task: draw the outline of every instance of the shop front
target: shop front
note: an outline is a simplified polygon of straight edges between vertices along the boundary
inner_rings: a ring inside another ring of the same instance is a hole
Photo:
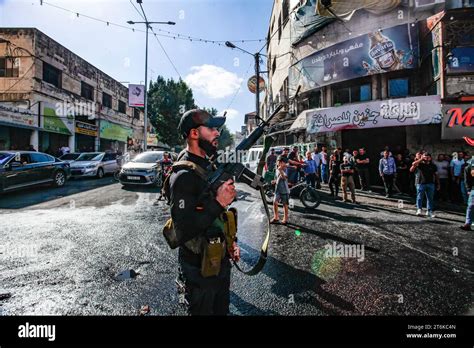
[[[132,129],[128,127],[110,122],[105,120],[100,120],[100,151],[109,151],[116,152],[118,151],[125,152],[126,150],[127,139],[132,137],[133,133]]]
[[[96,139],[98,136],[98,127],[94,124],[84,122],[76,121],[75,124],[75,152],[94,152],[95,150]]]
[[[351,150],[358,149],[364,147],[372,163],[377,163],[381,152],[387,145],[393,153],[402,152],[406,149],[411,152],[416,151],[422,147],[431,151],[430,145],[440,141],[442,116],[440,96],[432,96],[420,96],[350,104],[337,107],[313,109],[301,114],[294,123],[296,127],[301,127],[302,122],[301,118],[306,118],[306,133],[318,136],[332,134],[334,139],[325,142],[329,145],[330,149],[336,146]],[[373,175],[377,175],[377,167],[372,165]]]
[[[13,107],[1,106],[0,104],[0,150],[27,150],[31,144],[36,150],[38,147],[38,117],[28,110]]]
[[[68,146],[71,150],[74,149],[74,116],[60,115],[56,114],[56,109],[53,104],[44,103],[42,108],[43,112],[41,117],[42,123],[42,128],[39,135],[39,151],[48,153],[54,155],[60,155],[60,148]]]

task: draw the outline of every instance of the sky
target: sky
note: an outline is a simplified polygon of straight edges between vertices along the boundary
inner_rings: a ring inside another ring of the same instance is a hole
[[[139,8],[135,0],[44,0],[42,7],[39,0],[0,0],[0,27],[35,27],[118,81],[140,84],[144,82],[145,33],[100,23],[75,13],[86,15],[130,27],[126,22],[143,20],[132,4]],[[181,76],[192,89],[198,107],[215,107],[221,114],[227,110],[227,125],[232,132],[239,131],[244,123],[244,115],[255,110],[255,95],[247,89],[247,81],[254,73],[254,60],[252,56],[226,46],[201,42],[197,40],[190,41],[157,36],[170,59],[169,61],[155,36],[149,35],[148,79],[156,80],[158,75],[177,80]],[[155,33],[176,36],[165,31],[207,40],[229,41],[252,53],[261,49],[265,43],[273,0],[143,0],[142,4],[149,21],[174,21],[176,26],[154,25]],[[71,10],[74,14],[51,6],[57,6]],[[144,30],[144,25],[134,25],[137,30]],[[241,41],[261,39],[261,42],[243,42]],[[260,69],[266,71],[266,60]]]

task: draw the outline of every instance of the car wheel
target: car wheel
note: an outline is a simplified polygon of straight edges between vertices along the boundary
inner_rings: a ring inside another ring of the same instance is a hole
[[[97,172],[97,178],[101,179],[102,178],[104,177],[104,172],[103,168],[99,168]]]
[[[66,181],[66,176],[64,172],[60,170],[59,170],[54,174],[53,181],[53,185],[56,187],[61,187],[65,185]]]

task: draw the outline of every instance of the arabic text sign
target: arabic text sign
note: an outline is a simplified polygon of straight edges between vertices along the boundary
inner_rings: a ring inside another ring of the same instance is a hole
[[[129,84],[129,106],[132,107],[143,107],[144,105],[144,91],[145,87],[146,86],[142,85]]]
[[[405,69],[416,68],[417,64],[416,56],[418,49],[416,28],[406,24],[396,26],[377,31],[335,44],[324,49],[320,50],[301,60],[290,68],[289,78],[291,90],[296,91],[298,86],[301,85],[300,93],[326,85],[369,75]]]
[[[307,133],[317,133],[347,129],[361,129],[385,127],[398,126],[405,126],[441,123],[442,118],[440,96],[420,96],[418,97],[412,97],[369,102],[315,110],[307,113]]]

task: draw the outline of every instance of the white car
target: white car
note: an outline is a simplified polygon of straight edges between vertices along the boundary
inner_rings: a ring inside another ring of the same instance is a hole
[[[119,180],[122,185],[150,185],[161,186],[163,178],[162,175],[162,163],[164,151],[148,151],[140,154],[130,161],[123,165],[119,175]],[[175,160],[175,153],[169,153],[172,160]]]
[[[82,153],[75,161],[70,164],[71,169],[71,173],[73,177],[93,177],[102,178],[105,174],[114,173],[119,169],[119,165],[117,162],[117,153],[95,152],[89,152],[87,153]]]

